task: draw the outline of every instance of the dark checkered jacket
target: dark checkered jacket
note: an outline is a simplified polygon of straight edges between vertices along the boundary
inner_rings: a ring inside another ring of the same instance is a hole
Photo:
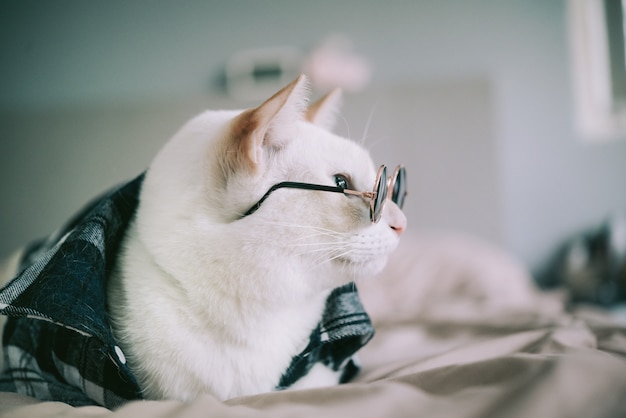
[[[130,400],[142,399],[141,390],[112,334],[106,309],[106,280],[115,260],[121,239],[135,211],[143,175],[96,200],[80,213],[57,234],[28,248],[22,261],[19,275],[0,291],[0,313],[9,316],[3,335],[4,362],[0,382],[0,391],[10,391],[45,400],[61,401],[75,406],[97,404],[112,408]],[[311,333],[309,343],[303,352],[293,358],[290,366],[284,373],[276,389],[288,387],[305,374],[318,361],[336,370],[342,370],[342,382],[349,380],[359,370],[353,359],[353,354],[373,336],[373,328],[359,301],[354,285],[348,285],[334,290],[328,298],[322,320]]]

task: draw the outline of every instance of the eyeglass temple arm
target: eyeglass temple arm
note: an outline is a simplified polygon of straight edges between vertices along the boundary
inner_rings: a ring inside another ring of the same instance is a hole
[[[341,189],[341,193],[352,195],[364,197],[370,199],[371,199],[375,198],[377,193],[376,192],[368,191],[358,191],[347,189]]]
[[[375,192],[361,192],[343,188],[332,186],[320,185],[307,183],[293,182],[286,181],[273,185],[254,206],[253,206],[242,216],[244,217],[252,214],[258,210],[262,204],[269,196],[275,190],[282,188],[292,188],[312,190],[340,193],[362,196],[369,198],[375,197]]]
[[[275,184],[264,194],[262,198],[243,215],[244,217],[250,215],[258,210],[262,204],[269,196],[273,192],[278,189],[283,188],[293,188],[315,190],[334,192],[343,193],[344,189],[337,187],[309,184],[310,183],[288,182],[289,181]]]

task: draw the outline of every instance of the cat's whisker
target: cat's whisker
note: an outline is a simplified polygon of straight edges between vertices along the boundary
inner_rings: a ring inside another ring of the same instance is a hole
[[[347,133],[346,137],[350,139],[351,139],[350,128],[348,121],[346,117],[340,114],[338,114],[337,117],[342,120],[346,128]]]
[[[334,237],[350,236],[351,234],[347,232],[336,231],[329,229],[321,227],[310,225],[292,224],[288,223],[276,222],[267,222],[268,225],[283,226],[289,228],[293,228],[308,229],[313,231],[317,231],[319,235],[336,236]],[[312,235],[309,237],[313,237],[317,235]]]
[[[319,253],[332,253],[342,249],[346,247],[338,245],[334,247],[334,248],[330,246],[326,246],[319,248],[309,249],[309,250],[298,253],[299,256],[312,254]]]
[[[358,143],[363,146],[365,146],[367,138],[373,117],[375,110],[376,112],[377,104],[374,104],[371,109],[367,118],[363,132],[362,136]]]
[[[327,232],[319,232],[315,233],[301,236],[293,240],[294,241],[300,241],[313,238],[323,237],[327,237],[336,238],[338,234],[335,234]]]
[[[340,258],[342,258],[349,254],[354,252],[353,248],[346,251],[337,251],[342,249],[338,248],[334,251],[330,251],[330,253],[336,253],[327,258],[325,257],[319,257],[316,264],[320,266],[324,265]]]
[[[367,147],[370,151],[371,150],[376,146],[381,143],[385,143],[385,139],[383,138],[379,138],[374,140],[373,139]]]
[[[330,258],[328,261],[332,261],[350,254],[355,252],[355,250],[354,249],[350,249],[346,251],[345,251]]]
[[[300,224],[291,223],[274,221],[267,221],[266,223],[270,225],[289,227],[296,228],[300,228],[317,230],[324,231],[331,233],[345,235],[349,235],[347,233],[336,231],[330,229],[312,225]]]
[[[336,247],[345,245],[343,243],[335,242],[309,242],[305,243],[291,243],[290,246],[295,247],[320,247],[327,248],[332,246],[336,246]]]
[[[326,259],[328,257],[332,257],[345,251],[350,247],[344,242],[331,242],[321,243],[313,243],[310,245],[300,245],[297,247],[304,250],[308,250],[312,253],[314,252],[323,255],[322,259]]]
[[[343,248],[343,244],[336,242],[312,242],[310,243],[295,243],[289,246],[295,248],[302,248],[304,249],[309,248],[316,249],[314,248],[324,249],[328,250],[338,248]]]

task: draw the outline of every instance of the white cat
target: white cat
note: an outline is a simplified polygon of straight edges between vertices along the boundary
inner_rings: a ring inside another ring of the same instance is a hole
[[[369,213],[370,199],[346,194],[289,188],[274,191],[253,214],[243,216],[272,186],[283,181],[304,182],[371,192],[377,173],[370,157],[360,145],[329,132],[339,95],[334,92],[306,110],[307,86],[303,75],[258,107],[244,111],[208,111],[191,120],[161,151],[148,169],[142,188],[139,207],[125,239],[124,248],[108,288],[109,311],[113,318],[115,336],[146,397],[188,400],[208,392],[221,399],[273,390],[294,356],[301,352],[323,312],[325,300],[333,288],[380,272],[406,226],[406,218],[395,203],[387,201],[380,222],[372,223]],[[316,368],[297,385],[303,387],[336,383],[337,375]]]

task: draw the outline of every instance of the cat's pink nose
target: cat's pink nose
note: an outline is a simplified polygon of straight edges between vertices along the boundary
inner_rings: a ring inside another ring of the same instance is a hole
[[[407,226],[407,221],[406,217],[402,211],[393,203],[389,202],[385,207],[387,220],[390,227],[393,230],[400,236],[405,230]]]
[[[404,227],[391,225],[391,229],[393,229],[399,236],[403,233],[405,228]]]

